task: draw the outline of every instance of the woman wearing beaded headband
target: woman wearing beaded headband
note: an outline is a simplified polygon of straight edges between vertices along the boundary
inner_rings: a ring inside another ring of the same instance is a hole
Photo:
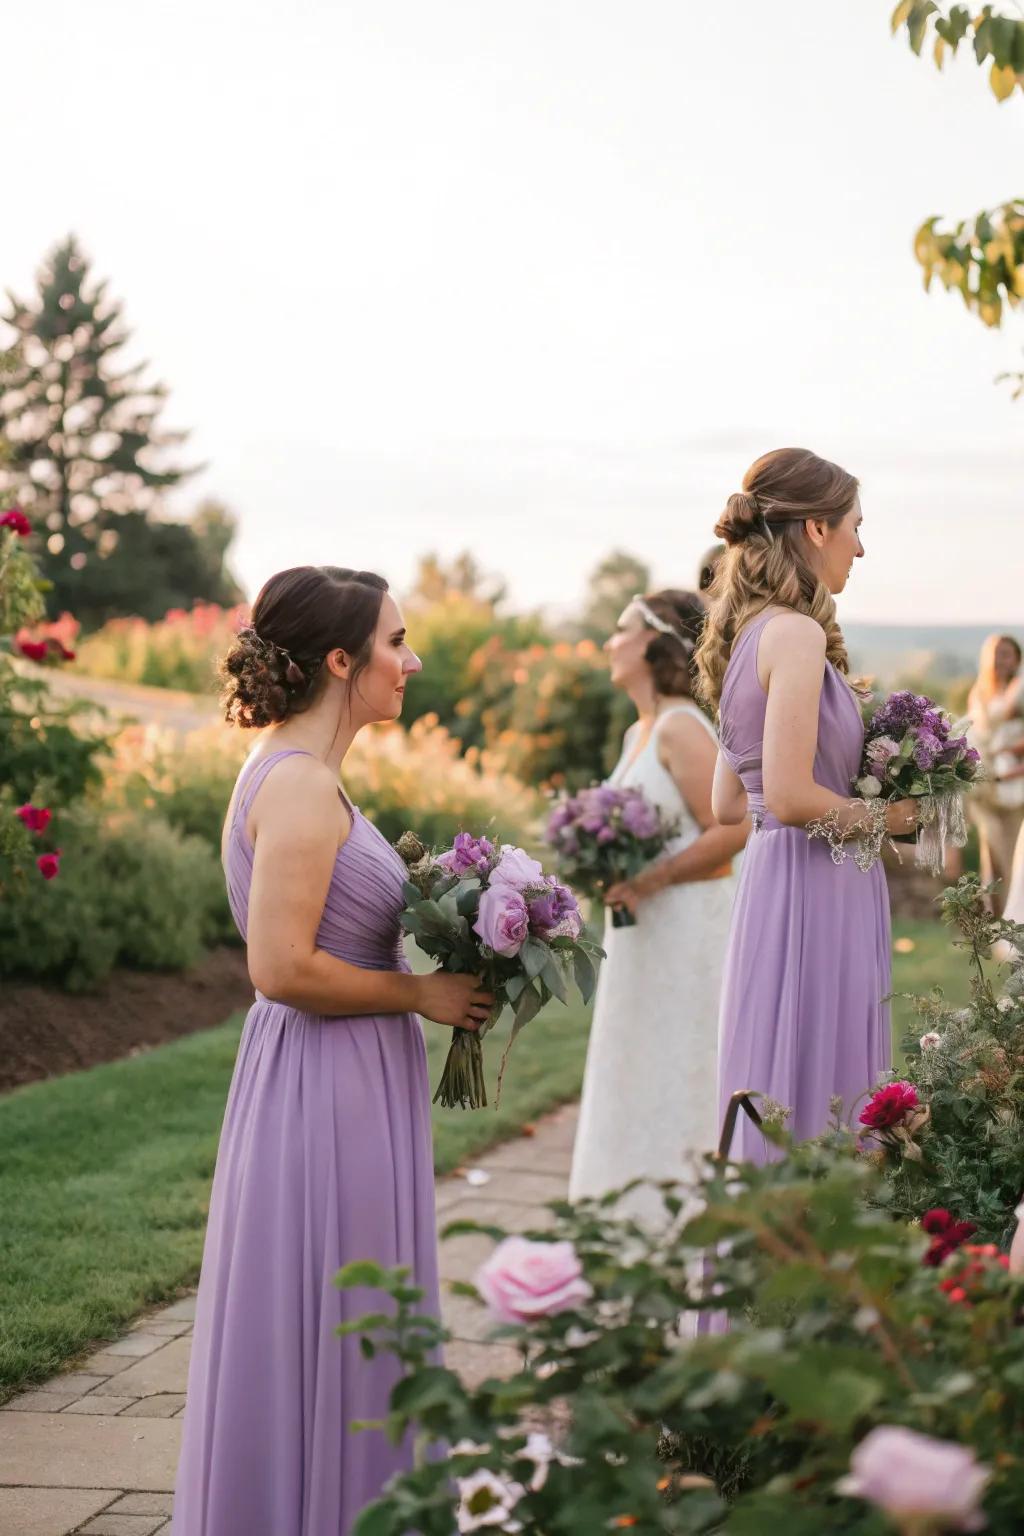
[[[624,904],[637,915],[636,926],[617,928],[606,922],[606,959],[602,966],[588,1051],[579,1125],[570,1184],[570,1198],[598,1196],[635,1178],[682,1179],[685,1150],[711,1150],[718,1136],[714,1094],[719,990],[734,887],[730,863],[745,839],[745,827],[718,827],[711,813],[711,790],[716,754],[714,727],[693,700],[693,655],[705,613],[699,596],[688,592],[666,591],[631,599],[607,645],[613,683],[630,696],[640,719],[628,730],[611,785],[639,789],[678,830],[661,857],[635,878],[608,889],[609,905]],[[665,1219],[664,1203],[654,1191],[640,1186],[628,1199],[637,1216],[654,1223]]]
[[[710,592],[709,614],[696,659],[704,698],[719,714],[721,744],[713,797],[716,816],[727,823],[751,813],[755,827],[741,873],[724,980],[720,1039],[719,1116],[736,1090],[757,1090],[791,1109],[790,1129],[801,1139],[825,1129],[834,1095],[843,1099],[846,1115],[889,1067],[890,926],[885,874],[874,858],[842,859],[844,845],[870,856],[883,834],[906,833],[917,823],[914,801],[867,805],[850,799],[849,788],[860,768],[864,732],[858,698],[847,680],[848,660],[834,602],[863,550],[858,482],[851,474],[805,450],[784,449],[763,456],[746,472],[743,491],[730,497],[715,532],[729,545]],[[736,1156],[761,1161],[769,1153],[763,1138],[745,1121],[737,1132]],[[825,827],[841,859],[835,863],[825,842],[810,840],[808,827]]]

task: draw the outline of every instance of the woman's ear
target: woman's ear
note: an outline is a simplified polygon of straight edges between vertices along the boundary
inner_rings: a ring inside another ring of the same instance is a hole
[[[813,547],[820,550],[824,545],[827,534],[827,524],[822,520],[809,518],[804,521],[804,530]]]
[[[344,681],[348,681],[351,670],[351,657],[342,649],[338,648],[328,652],[324,661],[324,666],[330,674]]]

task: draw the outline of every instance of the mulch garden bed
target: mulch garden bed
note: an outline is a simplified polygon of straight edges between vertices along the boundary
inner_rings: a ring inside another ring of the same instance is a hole
[[[72,994],[35,985],[4,983],[0,991],[0,1091],[127,1056],[138,1049],[154,1046],[218,1024],[253,1000],[244,949],[225,946],[211,951],[197,968],[187,972],[163,973],[118,971],[94,993]]]

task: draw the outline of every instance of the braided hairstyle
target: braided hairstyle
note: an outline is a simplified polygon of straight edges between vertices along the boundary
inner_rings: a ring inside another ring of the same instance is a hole
[[[368,663],[387,582],[373,573],[330,566],[301,566],[280,572],[267,581],[254,602],[251,624],[240,632],[219,665],[223,683],[222,700],[226,719],[244,728],[260,728],[283,721],[308,708],[321,693],[324,659],[331,650],[342,649],[353,659],[350,688]]]
[[[826,657],[843,674],[849,673],[849,660],[833,597],[807,558],[804,522],[813,518],[835,528],[853,507],[860,483],[851,473],[805,449],[788,448],[773,451],[754,461],[744,477],[742,492],[731,495],[714,531],[727,545],[706,595],[709,611],[696,656],[700,696],[716,712],[734,639],[759,611],[774,605],[810,616],[826,633]]]

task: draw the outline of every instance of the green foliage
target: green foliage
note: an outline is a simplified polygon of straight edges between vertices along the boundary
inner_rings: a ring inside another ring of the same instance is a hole
[[[1024,201],[1016,199],[960,222],[948,230],[940,230],[938,217],[928,219],[917,232],[913,251],[923,269],[926,290],[937,278],[947,290],[959,291],[966,307],[988,326],[999,327],[1006,308],[1016,309],[1024,296]]]
[[[10,436],[8,462],[0,467],[0,492],[16,489],[26,511],[47,539],[38,552],[55,612],[71,609],[88,628],[119,612],[154,616],[199,597],[233,602],[236,590],[224,571],[225,519],[201,519],[196,527],[153,518],[165,494],[191,473],[173,461],[185,434],[167,431],[158,421],[167,393],[162,385],[144,382],[144,365],[125,367],[120,354],[128,339],[119,305],[109,298],[105,284],[91,280],[88,261],[72,236],[53,251],[39,273],[37,294],[27,303],[11,295],[6,321],[16,333],[15,366],[0,381],[0,435]]]
[[[232,935],[218,859],[200,839],[184,837],[157,817],[126,817],[108,825],[85,808],[57,813],[47,839],[63,851],[59,877],[35,884],[5,904],[5,920],[0,933],[0,977],[44,980],[78,991],[95,985],[117,965],[147,969],[183,969],[197,963],[206,947]]]
[[[1007,309],[1015,309],[1024,295],[1024,203],[1017,198],[941,230],[939,217],[928,218],[919,228],[914,243],[915,254],[923,269],[926,290],[936,278],[949,290],[959,291],[967,308],[989,326],[999,326]],[[1018,89],[1024,89],[1024,19],[1002,13],[989,3],[974,12],[962,3],[946,8],[927,0],[900,0],[891,16],[893,33],[905,30],[911,47],[918,56],[930,40],[935,64],[941,70],[947,56],[969,41],[979,66],[990,62],[989,85],[998,102],[1006,101]],[[1008,373],[998,376],[1015,384],[1014,399],[1024,395],[1024,373]]]
[[[984,904],[977,876],[965,876],[944,897],[944,917],[958,931],[958,945],[968,953],[973,976],[968,1006],[952,1008],[938,989],[916,1001],[917,1027],[903,1042],[907,1063],[900,1075],[916,1087],[920,1101],[928,1107],[928,1120],[908,1141],[898,1136],[880,1138],[879,1156],[887,1168],[890,1187],[887,1197],[892,1209],[910,1219],[933,1207],[946,1207],[957,1219],[974,1221],[981,1241],[1006,1241],[1013,1228],[1013,1211],[1024,1192],[1024,958],[1024,929],[991,916]],[[985,956],[997,944],[1020,946],[1009,972],[1005,994],[999,998]],[[928,1033],[940,1036],[938,1042],[921,1048],[920,1038]]]
[[[433,716],[467,746],[483,746],[484,734],[478,713],[473,709],[472,696],[475,685],[475,659],[484,647],[496,643],[505,652],[514,652],[545,640],[543,625],[537,617],[499,614],[492,603],[454,589],[426,606],[410,605],[406,611],[411,643],[423,662],[423,672],[409,679],[403,716],[407,725],[424,716]]]
[[[934,62],[941,70],[948,55],[956,53],[963,42],[969,42],[979,66],[991,61],[989,77],[991,88],[998,101],[1006,100],[1017,87],[1024,87],[1024,21],[1017,16],[1006,16],[989,3],[974,11],[962,4],[943,7],[930,0],[900,0],[892,14],[891,25],[894,33],[905,29],[911,49],[920,56],[927,41],[931,43]]]
[[[707,1163],[699,1182],[704,1211],[690,1221],[674,1188],[665,1185],[666,1227],[657,1237],[616,1216],[615,1199],[556,1206],[555,1228],[532,1236],[571,1241],[594,1294],[578,1308],[499,1332],[523,1351],[523,1368],[510,1379],[467,1388],[427,1358],[437,1334],[404,1300],[409,1278],[397,1270],[375,1278],[397,1307],[366,1322],[373,1347],[394,1352],[406,1371],[392,1399],[388,1427],[395,1437],[414,1424],[421,1439],[472,1445],[401,1477],[360,1517],[354,1536],[449,1533],[453,1518],[451,1479],[488,1467],[513,1489],[514,1517],[528,1530],[581,1534],[625,1525],[642,1533],[847,1531],[874,1536],[888,1528],[873,1507],[836,1489],[857,1443],[876,1425],[904,1426],[970,1447],[994,1471],[984,1505],[994,1536],[1014,1533],[1024,1496],[1024,1462],[1003,1450],[1017,1444],[1024,1415],[1024,1331],[1016,1325],[1024,1284],[991,1260],[978,1260],[969,1305],[950,1302],[934,1269],[922,1267],[923,1235],[871,1206],[885,1195],[880,1176],[842,1136],[794,1148],[764,1168]],[[554,1411],[563,1429],[545,1479],[530,1476],[525,1428]],[[681,1345],[675,1327],[680,1308],[697,1304],[729,1313],[731,1330]],[[702,1251],[715,1251],[715,1297],[694,1294]]]
[[[44,683],[26,667],[17,672],[0,673],[0,782],[10,787],[21,803],[27,801],[43,789],[61,805],[79,799],[102,782],[101,760],[109,737],[75,722],[82,716],[95,715],[96,706],[85,702],[55,700]],[[6,665],[0,655],[0,670]]]

